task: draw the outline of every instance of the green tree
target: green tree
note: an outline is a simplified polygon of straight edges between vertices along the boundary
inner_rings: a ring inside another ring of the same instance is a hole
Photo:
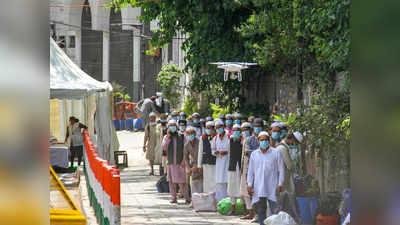
[[[175,64],[167,64],[163,66],[162,67],[157,77],[157,80],[162,88],[162,92],[164,97],[168,100],[173,107],[176,108],[179,102],[179,99],[182,93],[181,92],[181,88],[179,85],[180,78],[184,73],[184,69],[180,68]]]

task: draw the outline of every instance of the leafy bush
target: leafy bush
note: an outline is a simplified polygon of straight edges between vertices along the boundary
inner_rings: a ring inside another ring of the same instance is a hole
[[[222,107],[211,103],[210,106],[211,104],[211,108],[213,111],[212,116],[214,119],[218,118],[218,116],[222,114],[226,114],[230,112],[229,107]]]
[[[183,69],[178,67],[176,64],[167,64],[163,66],[162,67],[157,77],[157,80],[162,88],[162,92],[165,99],[169,100],[170,104],[175,108],[176,108],[179,102],[179,99],[181,95],[181,88],[179,85],[180,78],[184,73]]]

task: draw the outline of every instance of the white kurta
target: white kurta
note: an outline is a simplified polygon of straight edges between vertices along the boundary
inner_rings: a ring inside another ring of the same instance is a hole
[[[229,159],[229,155],[227,154],[223,156],[219,155],[218,155],[216,159],[216,183],[227,183],[228,181],[228,175]],[[221,152],[223,151],[228,152],[229,150],[229,138],[227,134],[225,133],[222,139],[221,139],[219,135],[214,137],[211,142],[211,144],[212,154],[215,155],[215,151],[219,151]]]
[[[254,189],[252,204],[258,202],[260,197],[265,197],[273,201],[277,202],[276,190],[278,186],[282,186],[284,182],[285,171],[285,167],[282,155],[279,151],[272,147],[270,147],[266,153],[262,153],[260,149],[258,149],[251,154],[248,172],[247,182],[248,186],[252,186]]]
[[[235,171],[229,171],[228,174],[228,180],[227,193],[229,197],[240,197],[240,171],[238,163]]]
[[[216,167],[215,165],[205,164],[202,163],[203,149],[203,141],[201,137],[199,143],[198,163],[198,168],[202,168],[203,170],[203,190],[205,193],[216,192]]]

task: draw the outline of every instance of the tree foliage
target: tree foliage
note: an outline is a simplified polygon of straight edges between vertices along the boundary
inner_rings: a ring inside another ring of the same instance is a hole
[[[293,128],[307,131],[307,138],[316,149],[328,145],[333,149],[340,149],[335,146],[345,144],[345,148],[349,150],[349,129],[337,129],[350,115],[350,88],[349,84],[350,76],[349,70],[350,60],[350,0],[220,0],[216,1],[204,0],[167,0],[157,1],[113,0],[112,4],[117,7],[129,4],[141,6],[144,12],[140,19],[146,23],[158,19],[160,29],[155,33],[151,42],[152,46],[161,47],[171,42],[178,32],[187,36],[182,45],[187,54],[185,71],[193,74],[190,89],[197,93],[201,92],[219,99],[221,104],[235,110],[241,107],[233,99],[241,99],[240,92],[241,85],[247,83],[250,76],[263,76],[272,75],[287,79],[295,79],[300,87],[311,87],[313,97],[308,105],[299,104],[300,114],[293,123]],[[215,61],[255,61],[261,66],[243,71],[245,80],[241,83],[236,81],[223,82],[223,71],[208,63]],[[338,76],[344,81],[346,85],[338,85]]]
[[[170,104],[175,108],[178,104],[179,102],[179,98],[181,95],[181,87],[179,87],[179,84],[180,78],[184,73],[183,74],[183,69],[178,67],[176,64],[167,64],[163,66],[162,67],[157,77],[157,80],[162,88],[162,92],[164,97],[169,100]]]

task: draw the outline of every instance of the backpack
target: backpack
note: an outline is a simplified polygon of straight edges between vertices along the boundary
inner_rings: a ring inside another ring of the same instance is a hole
[[[156,185],[157,191],[160,193],[169,193],[169,182],[167,180],[167,174],[165,174],[157,181]]]

